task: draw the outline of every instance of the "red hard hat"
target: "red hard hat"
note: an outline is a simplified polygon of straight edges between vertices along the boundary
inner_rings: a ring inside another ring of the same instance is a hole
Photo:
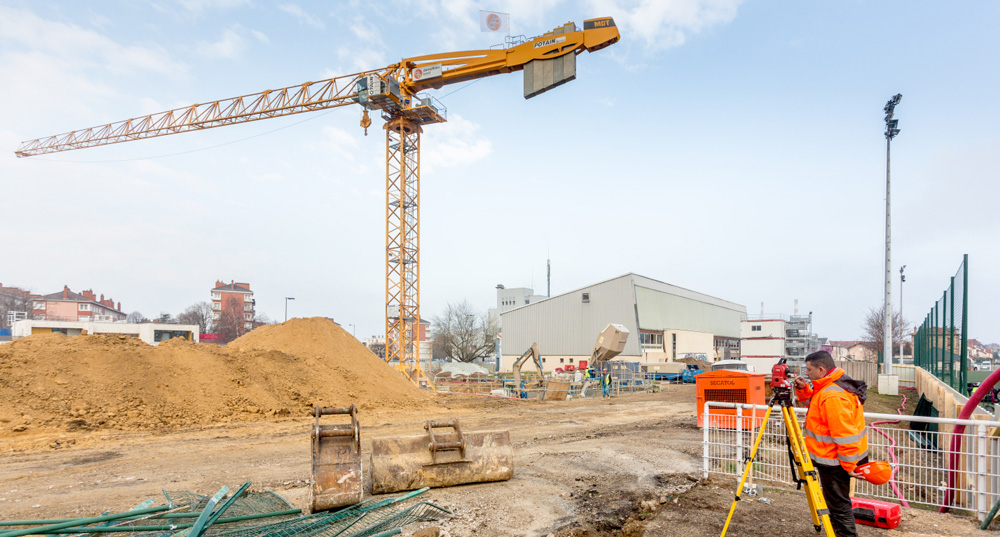
[[[881,485],[887,483],[892,476],[893,471],[891,465],[885,461],[874,461],[864,465],[858,466],[855,471],[863,475],[864,479],[874,484]]]

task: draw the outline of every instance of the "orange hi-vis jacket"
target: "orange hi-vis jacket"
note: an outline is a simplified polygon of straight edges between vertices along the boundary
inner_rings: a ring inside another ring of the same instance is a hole
[[[804,431],[806,445],[812,459],[817,464],[832,466],[839,464],[848,472],[853,471],[857,465],[867,462],[868,448],[862,402],[856,394],[834,383],[844,375],[844,370],[836,368],[826,376],[811,383],[812,387],[808,386],[803,389],[796,389],[797,398],[808,405]]]

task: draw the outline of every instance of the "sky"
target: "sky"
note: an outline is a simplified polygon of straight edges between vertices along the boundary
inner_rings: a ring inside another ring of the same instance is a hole
[[[5,1],[0,6],[0,214],[6,230],[0,242],[0,282],[40,292],[92,289],[152,318],[206,300],[216,280],[250,282],[260,312],[280,322],[289,296],[289,316],[327,316],[363,337],[384,332],[385,171],[382,120],[375,117],[366,137],[355,106],[114,145],[19,159],[13,151],[27,140],[199,103],[384,67],[408,56],[489,48],[504,37],[479,31],[479,9],[510,13],[511,33],[535,37],[567,22],[612,15],[622,36],[619,44],[577,57],[577,80],[529,100],[523,99],[521,72],[431,90],[448,109],[448,123],[426,127],[421,148],[421,317],[430,318],[463,299],[482,311],[496,304],[496,284],[545,291],[546,259],[551,259],[553,296],[631,272],[745,305],[749,313],[772,313],[813,312],[815,332],[830,339],[859,339],[865,313],[883,301],[886,150],[882,107],[893,94],[903,94],[895,113],[902,133],[892,142],[892,301],[899,308],[899,266],[906,265],[902,313],[919,323],[947,287],[966,253],[969,257],[969,337],[1000,343],[1000,220],[995,215],[1000,195],[1000,111],[998,62],[1000,5],[994,2],[705,0],[469,1],[290,2],[257,0]]]

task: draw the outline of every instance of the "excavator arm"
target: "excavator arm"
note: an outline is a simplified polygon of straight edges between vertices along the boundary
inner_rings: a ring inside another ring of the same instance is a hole
[[[530,348],[521,355],[514,363],[512,367],[514,376],[514,389],[520,393],[522,389],[521,382],[521,371],[524,365],[530,358],[538,372],[540,379],[544,379],[544,374],[538,350],[537,343],[533,343]],[[522,397],[525,395],[522,392]]]

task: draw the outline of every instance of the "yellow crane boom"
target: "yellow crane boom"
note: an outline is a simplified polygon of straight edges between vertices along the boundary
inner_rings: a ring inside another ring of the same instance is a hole
[[[575,57],[584,51],[594,52],[617,42],[620,36],[612,17],[585,20],[582,30],[570,22],[536,38],[522,39],[506,48],[443,53],[407,58],[384,68],[199,104],[23,142],[15,152],[18,158],[124,142],[339,107],[356,103],[364,107],[363,128],[370,126],[368,110],[379,110],[386,123],[386,360],[416,383],[427,380],[419,361],[420,318],[419,305],[419,148],[422,126],[446,121],[446,109],[430,96],[418,95],[421,91],[484,77],[524,70],[524,98],[529,98],[576,78]]]

